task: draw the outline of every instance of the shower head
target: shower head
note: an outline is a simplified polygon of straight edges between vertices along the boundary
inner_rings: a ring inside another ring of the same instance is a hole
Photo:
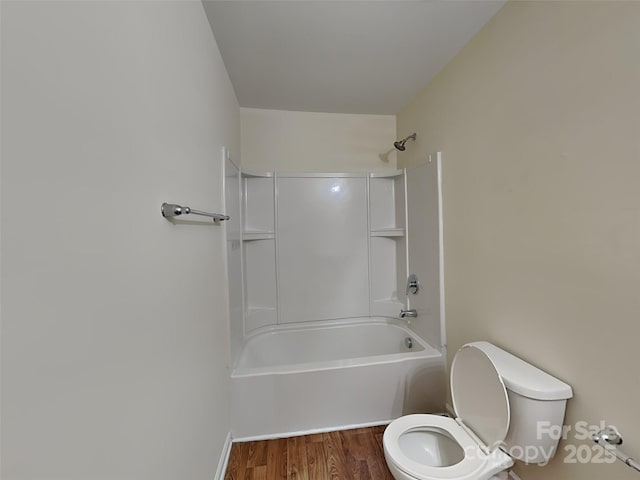
[[[405,151],[406,149],[405,143],[410,139],[414,140],[415,142],[416,138],[416,133],[414,133],[410,135],[399,141],[394,142],[394,146],[397,150],[401,151]]]

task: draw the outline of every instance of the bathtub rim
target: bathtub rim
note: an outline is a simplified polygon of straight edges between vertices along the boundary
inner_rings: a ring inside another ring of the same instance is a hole
[[[251,340],[261,336],[272,335],[282,331],[291,332],[320,329],[336,328],[363,325],[387,325],[402,330],[422,347],[422,351],[391,353],[393,354],[373,355],[344,359],[272,366],[244,368],[238,368],[236,363],[231,371],[231,378],[241,378],[268,375],[280,375],[336,369],[350,368],[387,363],[395,363],[418,358],[443,358],[443,353],[436,347],[430,344],[415,332],[405,323],[393,317],[376,316],[372,317],[352,317],[339,319],[281,324],[268,326],[257,329],[246,336],[242,344],[241,352]]]

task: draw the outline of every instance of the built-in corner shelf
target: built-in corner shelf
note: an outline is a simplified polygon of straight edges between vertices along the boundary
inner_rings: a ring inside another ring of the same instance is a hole
[[[242,234],[243,241],[247,241],[266,240],[275,239],[275,233],[267,231],[244,231]]]
[[[273,176],[273,172],[261,172],[249,170],[242,170],[241,172],[241,176],[245,178],[272,178]]]
[[[242,170],[241,195],[243,225],[242,232],[242,241],[244,296],[244,329],[246,333],[265,326],[277,324],[276,259],[275,191],[275,176],[273,172],[266,172],[247,170]]]
[[[371,178],[389,178],[402,176],[404,172],[404,170],[392,170],[394,171],[374,172],[370,173],[369,176]]]
[[[398,292],[402,291],[407,268],[406,237],[406,207],[405,170],[396,170],[384,172],[369,173],[369,219],[370,293],[371,297],[370,310],[373,315],[396,317],[404,303],[397,298]]]
[[[385,228],[383,229],[372,230],[370,233],[370,237],[405,237],[405,232],[404,228]]]

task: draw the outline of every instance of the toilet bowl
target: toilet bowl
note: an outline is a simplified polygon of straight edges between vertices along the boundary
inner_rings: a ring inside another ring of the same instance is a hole
[[[513,466],[513,460],[499,449],[487,454],[480,448],[476,440],[459,424],[452,418],[443,416],[423,414],[416,414],[403,417],[389,425],[384,434],[383,440],[386,462],[395,479],[400,480],[464,479],[475,480],[490,479],[496,474]]]
[[[456,418],[430,414],[416,414],[404,416],[390,423],[383,436],[384,455],[389,469],[396,480],[493,480],[507,478],[506,471],[515,463],[512,457],[532,463],[542,463],[545,459],[534,454],[525,459],[522,452],[554,452],[558,438],[541,438],[536,426],[538,421],[548,421],[552,424],[562,423],[566,399],[573,395],[570,386],[487,342],[476,342],[462,347],[455,357],[451,369],[451,392]],[[514,445],[520,448],[510,450]]]

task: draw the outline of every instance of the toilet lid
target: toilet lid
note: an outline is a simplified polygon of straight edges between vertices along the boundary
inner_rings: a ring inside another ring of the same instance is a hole
[[[451,369],[451,391],[454,409],[458,417],[484,444],[491,452],[499,447],[505,439],[509,428],[510,418],[510,411],[507,393],[505,386],[491,359],[481,350],[471,345],[465,345],[457,353],[454,358]]]

